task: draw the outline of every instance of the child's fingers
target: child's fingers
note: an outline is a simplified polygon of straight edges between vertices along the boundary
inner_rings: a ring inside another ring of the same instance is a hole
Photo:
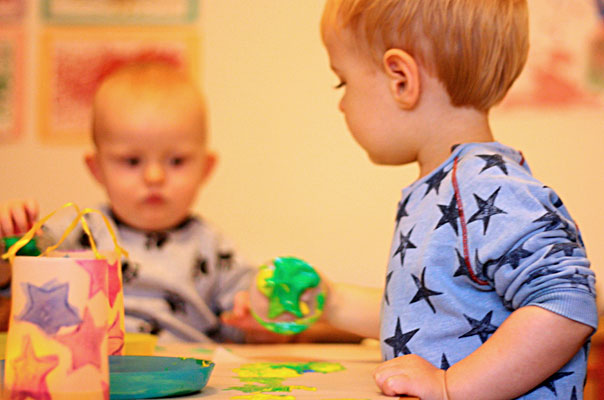
[[[28,231],[31,226],[29,219],[28,213],[24,207],[16,207],[11,210],[11,214],[14,225],[14,234],[19,235],[24,233]]]
[[[249,292],[245,291],[241,291],[235,294],[234,300],[234,304],[232,312],[233,315],[238,318],[241,318],[249,314],[250,307],[250,303]]]
[[[28,225],[29,225],[27,229],[29,230],[38,219],[39,213],[39,206],[36,200],[30,199],[25,201],[24,205],[28,218]]]
[[[28,231],[32,227],[38,216],[38,203],[34,200],[25,201],[17,200],[8,202],[6,204],[0,205],[0,235],[3,237],[20,235]]]
[[[15,224],[13,220],[13,214],[11,208],[11,204],[0,205],[0,235],[3,237],[14,236],[17,234]]]

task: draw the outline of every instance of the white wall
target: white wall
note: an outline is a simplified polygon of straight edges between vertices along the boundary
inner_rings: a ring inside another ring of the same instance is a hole
[[[332,88],[338,81],[329,70],[327,57],[319,38],[318,25],[323,0],[205,0],[201,9],[203,83],[210,102],[212,143],[222,156],[216,174],[201,194],[195,208],[218,224],[254,263],[279,255],[294,255],[305,258],[333,279],[382,287],[400,189],[415,179],[416,167],[378,167],[371,164],[347,133],[343,119],[337,110],[338,93]],[[573,112],[509,114],[495,111],[493,117],[494,134],[502,141],[523,151],[536,176],[558,191],[581,227],[595,270],[604,275],[603,225],[604,115],[600,112]],[[81,158],[83,147],[43,147],[34,135],[33,114],[31,110],[25,139],[13,144],[0,146],[0,200],[25,196],[38,197],[45,213],[71,199],[83,205],[95,205],[103,196],[84,170]]]

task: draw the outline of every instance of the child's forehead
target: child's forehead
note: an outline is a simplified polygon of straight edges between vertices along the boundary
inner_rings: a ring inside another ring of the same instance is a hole
[[[206,145],[204,137],[201,133],[197,134],[190,132],[180,132],[175,130],[171,132],[143,132],[113,131],[97,132],[96,139],[96,147],[100,150],[104,150],[118,154],[155,155],[162,155],[178,153],[189,153],[199,151],[205,151]]]
[[[196,108],[202,112],[205,110],[205,105],[202,97],[197,91],[190,87],[183,85],[162,86],[160,84],[135,87],[137,86],[116,85],[105,90],[97,97],[97,107],[102,109],[106,112],[111,112],[113,108],[122,108],[119,106],[128,106],[128,109],[139,109],[151,106],[157,106],[173,108],[179,108],[186,104],[186,109]]]
[[[136,101],[136,106],[128,107],[116,104],[103,111],[99,110],[94,122],[94,139],[97,144],[130,145],[139,145],[144,146],[153,143],[157,146],[177,146],[181,143],[196,144],[200,143],[204,145],[207,140],[205,117],[204,113],[196,109],[172,103],[171,107],[157,107],[154,103],[145,104]]]

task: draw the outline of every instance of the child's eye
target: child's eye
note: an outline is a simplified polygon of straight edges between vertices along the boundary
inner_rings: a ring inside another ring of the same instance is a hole
[[[346,82],[342,81],[333,88],[335,89],[340,89],[345,86]]]
[[[138,166],[140,163],[140,159],[137,157],[127,157],[123,159],[124,163],[131,167]]]
[[[183,157],[174,157],[169,160],[170,165],[175,166],[180,166],[184,164],[185,162],[185,158]]]

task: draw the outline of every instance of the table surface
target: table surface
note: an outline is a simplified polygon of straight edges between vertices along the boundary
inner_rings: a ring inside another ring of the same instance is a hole
[[[372,372],[380,362],[380,352],[377,343],[349,344],[285,344],[263,345],[222,345],[173,343],[157,345],[154,355],[161,356],[194,357],[213,361],[215,366],[208,383],[202,392],[178,398],[183,399],[200,398],[238,400],[301,400],[305,399],[328,400],[356,400],[393,399],[381,394],[372,377]],[[336,366],[337,371],[324,373],[318,372],[303,372],[299,375],[280,380],[278,386],[288,387],[290,391],[253,392],[244,390],[245,384],[258,385],[257,381],[247,382],[241,376],[241,371],[256,363],[270,363],[271,368],[299,363],[312,363],[323,362],[328,366]]]

